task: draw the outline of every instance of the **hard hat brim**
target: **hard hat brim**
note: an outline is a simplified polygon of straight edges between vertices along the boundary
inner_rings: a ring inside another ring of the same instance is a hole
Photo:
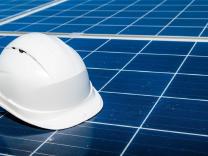
[[[6,98],[3,98],[3,95],[1,95],[0,102],[1,107],[3,108],[13,115],[22,120],[30,124],[41,128],[55,130],[63,129],[72,127],[81,123],[91,118],[97,114],[102,108],[103,106],[103,102],[101,97],[97,91],[94,87],[92,87],[89,96],[83,101],[74,108],[72,109],[70,108],[62,110],[56,111],[49,111],[51,112],[45,111],[33,111],[23,107]]]

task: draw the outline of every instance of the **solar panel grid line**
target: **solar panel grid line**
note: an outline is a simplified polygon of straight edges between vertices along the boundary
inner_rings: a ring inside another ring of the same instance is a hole
[[[139,72],[148,73],[152,73],[167,74],[174,74],[174,72],[164,71],[160,71],[148,70],[144,70],[128,69],[124,69],[121,71],[132,72]],[[183,72],[178,72],[177,76],[178,75],[181,75],[194,76],[208,77],[208,74],[193,73],[185,72],[187,73]],[[108,71],[106,70],[114,71],[118,71],[121,69],[119,68],[105,68],[91,67],[87,67],[87,69],[94,69]],[[207,58],[206,56],[205,58]]]
[[[173,131],[160,129],[149,128],[145,128],[141,127],[141,129],[143,129],[153,131],[159,131],[169,133],[173,133],[187,135],[197,136],[204,137],[208,137],[208,135],[195,133],[190,133],[177,131]],[[134,129],[139,127],[137,127],[129,126],[116,124],[112,124],[97,122],[92,122],[88,121],[86,122],[98,124],[110,125],[114,126],[123,127],[133,128]],[[63,133],[63,135],[70,135],[72,134],[67,134]],[[62,145],[67,146],[69,145],[59,144]],[[55,144],[57,143],[53,143],[51,144]],[[84,136],[79,136],[82,137]],[[41,153],[44,154],[46,153]],[[60,134],[62,134],[61,132]],[[57,145],[59,145],[58,143]]]
[[[14,6],[10,8],[5,8],[3,11],[12,9],[16,7],[16,6],[20,6],[25,4],[29,2],[25,1],[24,3],[21,3]],[[12,0],[11,2],[13,2]]]
[[[86,58],[87,58],[95,52],[97,51],[95,50],[97,50],[109,42],[111,40],[108,40],[106,41],[94,50],[92,51],[83,58],[84,61]]]
[[[37,153],[38,150],[51,138],[58,132],[57,130],[52,134],[39,146],[30,154],[30,156],[35,155],[33,154]],[[107,41],[105,42],[95,49],[98,49],[107,43]],[[89,54],[91,54],[95,51],[93,51]],[[84,58],[82,59],[84,60],[86,58],[88,58],[86,57]],[[67,40],[68,41],[71,39]],[[88,54],[88,56],[89,56],[89,55]],[[98,90],[98,92],[99,92],[99,91]]]
[[[121,156],[124,155],[124,154],[132,142],[143,126],[151,114],[152,113],[159,102],[169,87],[170,85],[173,81],[177,74],[180,70],[183,65],[189,56],[193,49],[197,43],[196,41],[193,46],[192,46],[190,50],[186,56],[183,60],[182,62],[176,71],[167,85],[163,91],[160,96],[155,103],[151,109],[142,122],[139,127],[130,140],[123,150],[121,154]],[[208,22],[206,25],[199,35],[200,37],[201,35],[205,30],[207,28]],[[193,1],[195,0],[191,1],[191,3],[195,2]]]
[[[106,125],[112,126],[123,127],[136,129],[139,127],[127,125],[116,124],[106,123],[102,122],[90,121],[84,121],[87,123],[97,124]]]
[[[27,4],[30,4],[30,2],[26,1],[25,2],[14,5],[11,6],[13,7],[9,7],[1,10],[1,13],[7,11],[9,11],[15,9],[15,11],[17,11],[16,7],[17,8],[21,6],[23,6]],[[18,14],[18,12],[21,13],[19,12],[23,10],[18,11],[17,13],[16,12],[13,14],[9,15],[9,17],[7,16],[4,17],[4,15],[2,19],[0,19],[0,24],[3,20],[4,21],[9,18],[15,16],[17,14]],[[45,2],[44,0],[43,2]],[[11,2],[12,4],[12,1]]]
[[[208,137],[208,135],[203,134],[191,133],[177,131],[173,131],[160,129],[150,128],[141,127],[141,129],[146,130],[152,131],[156,131],[168,133],[173,133],[177,134],[188,135],[202,137]]]
[[[168,27],[177,28],[203,28],[203,26],[170,26]],[[161,25],[136,25],[133,27],[137,27],[139,28],[141,26],[148,27],[152,28],[150,27],[156,27],[160,28],[163,26]],[[107,25],[103,24],[99,24],[99,26],[127,26],[124,24],[109,24]],[[91,26],[91,24],[70,24],[71,26],[75,25],[76,26]],[[55,25],[52,23],[40,23],[43,25],[47,25],[45,26],[50,25]],[[22,22],[21,24],[28,24],[30,23],[26,23]],[[60,25],[60,27],[62,26],[64,25]],[[55,29],[57,28],[52,28]],[[19,24],[18,22],[17,24]],[[107,18],[106,19],[107,21]]]
[[[63,9],[62,11],[49,16],[46,16],[46,18],[44,18],[33,23],[30,23],[30,24],[19,29],[16,31],[19,31],[28,27],[34,24],[36,24],[42,21],[54,16],[55,15],[60,14],[60,13],[65,11],[68,10],[72,9],[83,4],[87,3],[87,2],[92,0],[88,0],[86,1],[81,2],[83,3],[79,3],[74,6],[71,7],[67,9]],[[49,30],[48,29],[48,31],[49,31]]]
[[[85,13],[79,16],[75,17],[75,18],[64,23],[59,25],[59,26],[53,28],[48,31],[53,31],[53,30],[58,28],[64,25],[77,19],[82,17],[91,12],[95,11],[100,8],[116,0],[110,0],[110,1],[99,6],[89,11],[88,11]]]
[[[164,96],[163,95],[164,98],[173,99],[187,100],[193,101],[197,101],[208,102],[208,100],[206,99],[198,99],[200,98],[196,99],[192,98],[178,97]]]
[[[125,92],[111,91],[100,91],[100,93],[116,94],[127,95],[143,96],[145,96],[158,98],[161,96],[155,95],[146,94],[132,93]],[[208,100],[206,99],[201,99],[197,98],[197,99],[192,98],[178,97],[167,96],[163,95],[162,98],[173,99],[179,99],[184,100],[197,101],[208,102]]]
[[[25,150],[22,150],[14,148],[7,148],[5,149],[10,149],[18,151],[26,152],[30,152],[29,151]],[[16,155],[8,154],[3,154],[2,155],[10,156],[14,156]],[[1,152],[0,154],[1,156]]]
[[[51,144],[55,145],[68,147],[73,148],[83,149],[88,150],[93,150],[95,152],[109,152],[105,150],[99,150],[91,148],[78,146],[65,144],[59,143],[50,143],[52,142],[48,143]],[[36,154],[38,153],[35,153],[32,155]],[[46,153],[42,153],[40,154],[44,154]]]
[[[57,129],[56,131],[55,131],[44,141],[34,150],[30,153],[30,156],[34,155],[43,145],[55,135],[58,131]]]
[[[147,15],[152,12],[156,9],[167,1],[168,0],[165,0],[163,1],[157,5],[152,9],[146,13],[142,16],[138,18],[138,19],[131,23],[126,27],[117,33],[118,34],[119,34],[127,29],[135,23],[142,19],[143,18]]]
[[[4,9],[4,11],[7,11],[12,9],[18,6],[21,6],[29,2],[24,2],[26,3],[21,3],[14,6],[10,8]]]
[[[109,18],[111,18],[121,12],[132,6],[141,0],[136,0],[135,2],[131,3],[127,6],[125,8],[121,9],[115,13],[108,17]],[[104,19],[94,25],[93,25],[85,30],[81,32],[83,33],[92,28],[95,26],[96,26],[105,21],[106,20],[104,17]]]
[[[66,1],[67,0],[55,0],[57,1],[52,1],[45,4],[43,4],[39,6],[32,9],[29,9],[19,13],[12,16],[1,21],[0,22],[0,26],[11,22],[18,19],[25,17],[39,11],[43,10],[47,8],[49,8],[53,6],[57,5]]]
[[[178,10],[156,10],[153,12],[178,12]],[[138,10],[140,11],[136,10],[127,10],[125,11],[132,12],[141,12],[150,11],[147,9],[145,10]],[[208,11],[203,10],[199,11],[201,10],[193,10],[189,11],[185,11],[187,12],[191,12],[189,13],[194,12],[195,12],[198,13],[196,12],[202,13],[200,12],[204,13],[202,12],[208,12]],[[110,10],[104,9],[106,10],[98,10],[99,12],[106,11],[118,11],[116,10]],[[75,12],[80,11],[89,11],[87,10],[81,10],[77,9],[76,11],[75,9]],[[59,9],[49,9],[52,11],[59,11]],[[47,17],[43,15],[38,15],[36,16],[40,16]],[[19,10],[23,10],[21,9],[16,9]],[[97,16],[92,16],[95,17]],[[95,6],[97,6],[96,4]],[[164,4],[163,6],[165,6]],[[99,15],[98,17],[100,17]]]
[[[99,91],[101,91],[114,79],[115,79],[118,74],[126,67],[140,54],[143,50],[144,49],[152,42],[150,41],[137,53],[123,66],[110,80],[102,87],[101,87]]]
[[[0,153],[0,155],[5,156],[13,156],[15,155],[10,155],[2,153]]]
[[[156,35],[157,36],[164,30],[177,18],[190,6],[191,6],[191,3],[192,5],[195,1],[196,0],[192,0],[184,9],[175,16],[172,20],[159,31]]]

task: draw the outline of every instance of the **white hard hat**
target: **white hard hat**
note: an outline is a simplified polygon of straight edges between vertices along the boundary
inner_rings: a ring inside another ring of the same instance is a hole
[[[62,129],[74,126],[96,115],[101,109],[103,105],[102,99],[89,80],[87,71],[85,65],[79,55],[71,48],[58,38],[39,33],[32,33],[24,35],[17,38],[10,43],[5,48],[0,56],[0,105],[6,110],[23,121],[42,128],[51,129]]]

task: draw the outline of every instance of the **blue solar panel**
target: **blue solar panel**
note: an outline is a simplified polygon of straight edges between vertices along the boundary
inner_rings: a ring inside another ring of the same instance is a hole
[[[36,155],[50,154],[54,155],[65,155],[69,154],[78,155],[118,155],[123,152],[126,155],[152,155],[159,153],[163,155],[187,155],[191,154],[195,155],[208,154],[205,147],[207,140],[207,92],[208,88],[207,81],[207,60],[206,52],[201,50],[208,45],[206,43],[202,43],[167,41],[151,41],[119,40],[87,39],[73,39],[61,38],[68,44],[74,48],[83,58],[88,70],[90,78],[95,86],[100,92],[104,101],[104,108],[97,116],[84,123],[69,129],[54,132],[33,127],[23,122],[8,114],[4,115],[5,111],[1,111],[0,127],[0,149],[1,153],[20,155],[28,155],[33,152]],[[15,37],[4,37],[0,39],[0,46],[3,47]]]
[[[0,3],[0,20],[4,20],[2,19],[7,18],[9,17],[27,10],[30,9],[37,7],[48,2],[50,2],[50,0],[42,0],[30,1],[24,0],[26,1],[10,0],[6,0],[8,1],[1,0]]]
[[[75,127],[63,130],[55,131],[46,130],[31,126],[19,120],[0,108],[0,154],[23,155],[32,155],[36,156],[49,155],[121,155],[136,155],[147,156],[151,155],[170,156],[208,155],[208,131],[208,117],[207,113],[208,105],[208,73],[207,64],[208,54],[206,50],[208,46],[207,42],[137,40],[120,39],[60,38],[66,43],[75,49],[83,59],[87,67],[90,79],[95,87],[100,93],[104,101],[104,106],[101,112],[91,119]],[[12,31],[41,32],[52,32],[69,33],[74,32],[110,34],[122,34],[167,36],[187,36],[204,37],[208,36],[207,19],[208,0],[87,0],[71,0],[0,26],[0,31]],[[0,0],[0,18],[4,18],[48,2],[47,0],[29,1],[25,0],[20,2],[15,0],[6,1]],[[0,52],[11,41],[17,37],[9,36],[0,38]]]
[[[207,9],[208,2],[206,0],[202,0],[202,2],[197,1],[185,0],[132,0],[127,2],[123,0],[104,0],[100,1],[94,0],[86,1],[80,0],[78,1],[72,0],[38,12],[4,25],[0,27],[0,31],[20,31],[59,32],[63,32],[68,33],[77,32],[101,34],[120,34],[143,35],[154,35],[177,36],[198,36],[206,25],[208,16],[206,8]],[[207,30],[201,36],[207,36]]]

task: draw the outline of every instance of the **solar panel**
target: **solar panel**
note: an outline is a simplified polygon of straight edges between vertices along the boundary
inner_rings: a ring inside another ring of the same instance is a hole
[[[207,111],[208,107],[208,63],[207,42],[160,40],[113,39],[86,38],[60,38],[66,43],[76,50],[83,59],[87,67],[90,79],[103,98],[104,104],[103,110],[93,118],[75,127],[57,131],[50,131],[31,126],[15,118],[4,110],[0,108],[0,153],[4,154],[21,155],[138,155],[152,155],[178,156],[190,155],[207,155],[208,137]],[[198,37],[207,36],[207,14],[208,2],[204,0],[115,0],[87,0],[71,0],[38,12],[1,26],[0,31],[10,31],[11,35],[13,31],[28,31],[68,33],[75,32],[102,34],[123,34],[165,36],[193,36]],[[0,37],[0,51],[12,40],[15,36]]]
[[[105,0],[100,2],[95,0],[91,1],[69,1],[33,14],[24,18],[22,18],[0,27],[0,31],[19,31],[64,32],[70,33],[71,32],[93,33],[100,34],[122,34],[145,35],[154,35],[177,36],[198,36],[204,27],[206,26],[208,15],[206,10],[208,2],[202,0],[202,4],[196,1],[184,0],[181,1],[177,0],[176,1],[170,0],[169,1],[163,0],[146,0],[148,1],[141,0],[135,1],[135,0],[126,2],[122,0],[110,1]],[[202,36],[207,36],[207,29]]]
[[[8,1],[1,0],[0,3],[0,20],[4,20],[4,18],[9,18],[7,17],[13,16],[24,11],[28,10],[46,3],[50,1],[48,0],[44,0],[28,1],[24,1],[10,0],[6,0]]]

